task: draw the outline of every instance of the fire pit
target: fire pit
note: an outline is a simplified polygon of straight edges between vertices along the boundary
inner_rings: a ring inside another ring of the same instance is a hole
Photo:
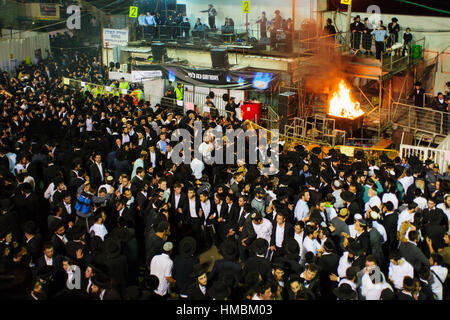
[[[360,103],[351,99],[350,90],[345,83],[343,79],[339,84],[339,89],[335,92],[334,92],[329,104],[328,116],[333,119],[335,119],[335,125],[336,129],[343,130],[351,132],[362,128],[364,115],[364,111],[360,108]]]

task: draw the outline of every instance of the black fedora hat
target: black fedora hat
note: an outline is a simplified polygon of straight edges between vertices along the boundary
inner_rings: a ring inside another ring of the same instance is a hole
[[[213,285],[210,290],[210,295],[216,300],[223,300],[227,299],[230,295],[231,294],[231,290],[227,284],[223,281],[222,280],[218,280],[213,283]]]
[[[226,240],[224,241],[223,241],[220,248],[220,252],[224,259],[229,260],[235,260],[237,255],[237,249],[236,242],[232,240]]]
[[[259,239],[253,240],[255,241],[251,244],[250,249],[257,255],[262,255],[266,254],[268,247],[268,241],[262,238],[257,238]]]
[[[293,238],[289,238],[284,241],[284,249],[286,253],[286,255],[298,255],[300,251],[300,248],[298,242]]]
[[[361,246],[358,242],[353,241],[353,242],[349,244],[347,249],[349,253],[350,253],[356,256],[361,256],[363,253],[363,248]]]
[[[343,283],[338,287],[332,290],[336,297],[337,297],[341,300],[353,300],[356,296],[356,292],[352,289],[350,285],[346,283]]]
[[[423,84],[419,81],[416,81],[414,85],[416,86],[420,86]]]
[[[285,261],[281,259],[275,259],[272,263],[272,267],[273,269],[277,269],[286,270],[288,266],[287,265]]]
[[[192,237],[185,237],[180,241],[179,248],[179,254],[184,257],[189,257],[193,255],[196,250],[196,240]]]
[[[356,198],[354,194],[348,191],[343,191],[341,194],[341,199],[348,202],[353,202],[355,199]]]
[[[35,222],[30,220],[30,221],[25,222],[22,226],[23,231],[26,233],[34,235],[38,233],[39,233],[40,229],[39,228],[36,224]]]
[[[119,256],[121,252],[121,245],[119,241],[113,238],[109,238],[105,240],[104,245],[104,249],[107,258],[115,258]]]
[[[71,229],[70,234],[72,239],[75,240],[79,240],[86,232],[86,227],[81,224],[77,224],[72,228]]]
[[[207,263],[199,264],[201,263],[194,265],[192,274],[190,275],[194,278],[200,277],[201,276],[207,272]]]
[[[105,289],[110,287],[111,279],[104,273],[96,273],[92,278],[92,283],[98,287],[101,288]]]
[[[143,280],[143,284],[142,282],[144,288],[152,292],[158,288],[159,284],[159,278],[155,275],[149,275]]]

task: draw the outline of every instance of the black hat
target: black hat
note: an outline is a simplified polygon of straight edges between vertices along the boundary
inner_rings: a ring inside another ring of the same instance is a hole
[[[223,241],[220,248],[220,252],[224,259],[229,260],[234,260],[236,259],[237,251],[236,242],[231,240],[226,240],[224,241]]]
[[[417,86],[422,86],[422,83],[420,81],[416,81],[414,85]]]
[[[220,280],[221,281],[216,281],[214,282],[212,287],[210,290],[210,295],[216,300],[224,300],[229,297],[231,293],[231,289],[229,287],[224,281]]]
[[[13,205],[9,199],[1,199],[0,202],[0,211],[6,211],[6,212],[10,210],[13,206]]]
[[[321,147],[315,147],[311,149],[311,151],[313,154],[320,155],[321,151],[322,153]]]
[[[105,240],[104,244],[104,248],[107,258],[115,258],[119,256],[121,252],[121,245],[119,241],[113,238],[109,238]]]
[[[427,166],[434,163],[431,159],[427,159],[425,162],[426,167]]]
[[[38,233],[39,233],[40,229],[39,228],[34,221],[28,221],[24,223],[22,227],[23,231],[26,233],[34,235]]]
[[[284,249],[287,255],[292,255],[296,254],[298,256],[300,249],[298,242],[293,238],[287,238],[284,242]]]
[[[354,241],[355,242],[350,243],[347,248],[348,252],[356,256],[359,256],[363,254],[363,249],[359,243]]]
[[[79,240],[86,232],[86,231],[85,227],[81,224],[77,224],[72,228],[71,229],[70,233],[73,240]]]
[[[356,292],[352,289],[350,285],[346,283],[342,283],[338,288],[333,289],[333,293],[341,300],[353,300],[356,296]]]
[[[398,22],[398,20],[395,16],[393,19],[392,17],[392,22]]]
[[[143,284],[144,288],[152,292],[158,288],[159,284],[159,278],[155,275],[149,275],[143,280]]]
[[[357,160],[361,160],[364,159],[364,152],[361,150],[359,150],[355,152],[355,157]]]
[[[179,254],[184,257],[189,257],[193,255],[196,249],[196,240],[192,237],[185,237],[180,241],[179,248]]]
[[[287,265],[286,265],[285,261],[284,261],[280,259],[277,259],[272,262],[272,268],[275,269],[280,269],[284,270],[287,269]]]
[[[106,274],[102,273],[96,273],[92,278],[92,283],[100,288],[107,289],[110,285],[111,280]]]
[[[190,275],[194,278],[195,278],[199,277],[207,272],[207,263],[202,263],[204,264],[198,264],[194,265],[192,274]]]
[[[314,176],[312,175],[307,178],[307,184],[308,184],[315,188],[318,188],[320,184],[320,181]]]
[[[353,202],[355,199],[356,198],[354,194],[348,191],[343,191],[340,196],[341,196],[341,199],[348,202]]]
[[[268,244],[267,240],[266,240],[262,238],[259,238],[255,240],[254,241],[251,245],[250,248],[256,255],[265,255],[269,244]]]
[[[365,219],[361,219],[357,220],[361,226],[367,226],[367,223]]]

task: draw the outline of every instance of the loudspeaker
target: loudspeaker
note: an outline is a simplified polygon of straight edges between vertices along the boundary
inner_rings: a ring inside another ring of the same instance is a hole
[[[166,50],[165,43],[153,43],[151,46],[152,50],[153,60],[153,62],[162,62],[163,57],[167,56],[166,55]]]
[[[109,64],[109,66],[112,70],[115,66],[115,64],[112,60]]]
[[[286,92],[279,95],[278,108],[278,114],[280,119],[279,124],[279,130],[281,134],[284,134],[285,126],[297,115],[298,95],[294,92]]]
[[[228,102],[229,100],[229,96],[226,92],[225,95],[224,93],[222,97],[223,101]]]
[[[119,69],[120,69],[120,64],[118,61],[115,65],[116,68]]]
[[[209,92],[209,97],[212,99],[214,99],[215,95],[216,94],[212,91]]]
[[[224,69],[229,68],[228,53],[226,49],[211,49],[210,53],[211,55],[212,66],[213,68]]]

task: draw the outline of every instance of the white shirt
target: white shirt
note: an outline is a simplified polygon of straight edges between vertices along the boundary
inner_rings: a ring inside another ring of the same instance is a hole
[[[93,129],[92,118],[87,118],[86,121],[86,131],[92,131]]]
[[[44,198],[47,199],[51,199],[53,195],[56,191],[55,187],[53,182],[51,183],[50,183],[46,190],[44,194]]]
[[[414,182],[414,177],[412,176],[406,176],[402,178],[401,178],[398,180],[402,185],[405,195],[407,191],[407,190]]]
[[[389,267],[389,271],[388,275],[390,280],[394,283],[394,288],[399,290],[403,290],[403,281],[405,276],[408,276],[412,278],[414,277],[414,270],[411,264],[408,262],[403,258],[402,259],[403,263],[401,265],[397,265],[390,263]]]
[[[150,268],[151,275],[156,275],[159,280],[159,285],[155,292],[159,295],[163,296],[167,294],[169,290],[169,283],[166,277],[171,277],[172,275],[173,262],[170,258],[168,254],[162,252],[162,254],[154,256],[151,261]]]
[[[190,165],[194,175],[196,179],[201,179],[202,175],[202,173],[205,167],[203,162],[196,158],[194,158],[191,163]]]
[[[110,191],[113,187],[110,185],[108,184],[105,184],[101,185],[98,189],[100,190],[102,188],[106,188],[107,193],[111,192]],[[99,193],[98,194],[99,196]]]
[[[206,225],[206,222],[208,218],[211,213],[211,204],[210,200],[205,201],[207,202],[200,202],[203,213],[204,221],[204,225]]]
[[[361,294],[365,297],[366,300],[380,300],[381,293],[384,289],[388,288],[392,290],[391,286],[387,283],[379,282],[381,283],[373,284],[368,274],[365,273],[362,278]]]
[[[275,246],[281,248],[284,239],[285,223],[281,226],[277,223],[276,228],[275,242]]]
[[[443,287],[441,282],[445,282],[447,277],[448,271],[449,270],[445,267],[441,266],[431,266],[430,269],[432,271],[431,273],[433,280],[431,284],[431,288],[433,292],[436,296],[438,301],[443,299]],[[441,281],[440,282],[437,277],[438,276]]]
[[[189,203],[190,217],[193,218],[197,218],[198,216],[196,210],[196,203],[195,198],[193,199],[189,199]]]
[[[367,212],[370,207],[376,207],[380,208],[381,204],[381,201],[379,197],[375,195],[376,196],[371,197],[367,203],[365,205],[365,211]]]
[[[64,207],[65,205],[66,210],[69,215],[72,213],[71,205],[70,203],[68,204],[63,201]]]
[[[294,233],[294,238],[297,242],[299,245],[299,250],[300,248],[299,254],[300,258],[302,256],[303,244],[304,231],[303,230],[300,234]]]
[[[262,223],[257,225],[253,223],[253,227],[257,236],[257,238],[262,238],[268,241],[269,244],[272,232],[272,224],[268,219],[264,218]]]
[[[156,166],[156,153],[151,153],[150,151],[150,160],[152,164],[152,167],[155,168]]]
[[[44,258],[47,266],[52,266],[53,264],[53,258],[49,258],[45,255],[44,254]]]
[[[175,209],[178,208],[178,204],[181,196],[181,194],[176,194],[174,195],[175,199],[174,197],[175,201]]]
[[[421,197],[417,197],[412,201],[416,203],[421,210],[423,210],[427,208],[427,200],[423,197],[419,196]]]
[[[398,207],[398,200],[394,193],[385,193],[382,198],[382,203],[384,204],[390,201],[394,205],[394,209],[397,209]]]
[[[384,226],[376,221],[373,221],[373,227],[379,232],[383,239],[383,243],[387,241],[387,233]]]
[[[99,236],[102,240],[103,241],[105,236],[109,233],[108,232],[106,228],[103,224],[98,224],[96,223],[92,225],[89,231],[90,233],[93,232],[94,232],[95,236]]]
[[[303,241],[302,258],[303,261],[305,258],[306,253],[311,252],[313,252],[315,256],[316,255],[321,247],[320,243],[315,239],[312,239],[307,236],[306,236]]]
[[[294,211],[294,216],[297,221],[300,221],[305,219],[309,214],[309,208],[307,204],[308,203],[301,199],[299,199],[296,204]]]
[[[352,263],[348,261],[348,251],[345,251],[339,261],[338,270],[337,268],[338,276],[341,278],[345,278],[346,276],[346,271],[350,266],[351,268]]]
[[[355,238],[356,238],[357,233],[355,229],[355,224],[351,224],[353,225],[349,225],[349,229],[350,237]]]
[[[414,217],[415,213],[413,212],[411,215],[405,208],[405,210],[401,212],[398,218],[397,231],[401,230],[400,229],[401,224],[405,221],[410,221],[411,223],[414,221]]]

